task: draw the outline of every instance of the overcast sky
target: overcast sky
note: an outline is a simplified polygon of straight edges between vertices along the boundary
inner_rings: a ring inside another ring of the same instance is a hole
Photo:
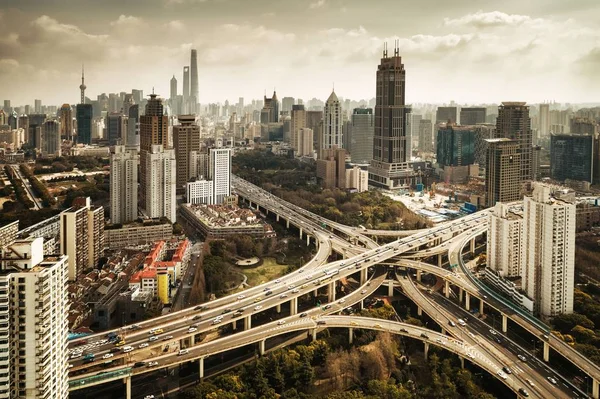
[[[2,0],[0,7],[0,99],[10,99],[13,105],[32,104],[35,98],[41,98],[44,104],[78,103],[81,63],[85,64],[87,96],[95,99],[98,94],[142,89],[148,94],[154,86],[157,93],[168,97],[169,81],[174,74],[181,90],[183,65],[189,65],[190,49],[198,49],[200,102],[236,102],[241,95],[247,101],[277,89],[278,97],[327,98],[333,85],[339,97],[357,99],[374,97],[375,73],[384,41],[392,48],[395,38],[400,40],[400,52],[407,71],[407,101],[443,103],[454,100],[460,103],[555,100],[562,102],[600,102],[600,30],[597,18],[600,14],[600,0],[418,0]]]

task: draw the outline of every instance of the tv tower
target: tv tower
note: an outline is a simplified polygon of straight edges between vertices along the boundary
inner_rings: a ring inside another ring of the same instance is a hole
[[[81,98],[80,102],[81,104],[85,104],[85,92],[86,86],[84,82],[84,67],[82,64],[82,76],[81,85],[79,86],[81,93]]]

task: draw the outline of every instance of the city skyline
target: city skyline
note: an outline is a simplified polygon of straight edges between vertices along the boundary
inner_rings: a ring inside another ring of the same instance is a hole
[[[532,103],[553,100],[560,102],[592,102],[600,84],[593,76],[600,64],[599,33],[593,29],[594,10],[600,11],[600,4],[587,0],[574,1],[565,6],[562,2],[504,2],[501,7],[490,1],[480,2],[476,10],[463,0],[448,5],[432,0],[419,5],[382,0],[380,5],[399,9],[406,18],[398,17],[398,13],[376,13],[380,8],[352,0],[324,0],[300,4],[289,2],[274,4],[259,0],[250,5],[237,0],[151,0],[143,8],[121,3],[117,13],[107,12],[112,8],[89,1],[64,1],[60,7],[28,0],[18,1],[9,0],[0,11],[0,79],[4,97],[16,105],[32,104],[35,97],[47,104],[78,103],[81,65],[85,63],[87,94],[92,99],[102,93],[125,91],[136,88],[169,96],[169,81],[173,75],[182,83],[182,67],[188,65],[190,49],[198,49],[199,103],[232,101],[240,97],[255,98],[276,88],[280,95],[306,99],[327,97],[334,82],[339,97],[357,99],[373,99],[375,75],[371,66],[378,61],[384,43],[399,40],[400,54],[408,72],[407,103],[431,102],[496,103],[503,101],[525,101]]]

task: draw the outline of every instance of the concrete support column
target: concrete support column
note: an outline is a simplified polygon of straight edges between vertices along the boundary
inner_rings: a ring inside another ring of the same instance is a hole
[[[442,254],[438,254],[437,259],[438,257],[438,267],[440,267],[441,268],[443,263],[442,260],[443,256]]]
[[[549,362],[550,352],[550,350],[549,343],[545,341],[543,343],[543,359],[545,362]]]
[[[249,208],[252,209],[252,201],[249,200],[248,203],[249,201]]]
[[[470,253],[473,254],[475,253],[475,238],[474,238],[470,240]]]
[[[297,314],[298,308],[298,301],[297,297],[290,299],[290,315],[294,315]]]
[[[251,317],[251,315],[249,315],[244,318],[244,330],[247,330],[252,328]]]
[[[305,245],[310,246],[310,237],[307,233],[306,239],[307,237],[307,244]]]
[[[315,341],[317,337],[317,330],[318,329],[314,328],[312,330],[312,341]]]
[[[235,331],[237,330],[237,320],[234,320],[232,323],[232,330]]]
[[[185,340],[183,339],[181,339],[179,343],[179,345],[180,349],[181,349],[185,347]]]
[[[484,302],[481,300],[480,299],[479,312],[482,316],[484,313]]]
[[[446,298],[449,298],[450,296],[450,284],[448,280],[446,280],[445,283],[445,294]]]
[[[443,328],[441,328],[441,334],[443,335],[447,335],[447,331]]]
[[[265,353],[265,344],[266,340],[262,340],[260,341],[259,342],[259,353],[262,357]]]
[[[281,304],[277,304],[276,307],[276,311],[277,313],[281,313]]]
[[[318,288],[314,290],[313,293],[313,297],[315,297],[315,299],[318,295]]]
[[[199,365],[199,378],[202,380],[204,377],[204,358],[202,357],[198,359]]]
[[[393,280],[389,280],[388,283],[388,295],[389,297],[393,297],[394,295],[394,282]]]
[[[335,283],[335,281],[332,282],[327,285],[328,293],[328,302],[334,302],[336,298]]]
[[[367,268],[364,268],[360,270],[360,284],[362,285],[366,283],[367,277]]]
[[[417,307],[417,314],[418,316],[422,316],[422,308],[418,306]]]
[[[361,299],[361,301],[359,303],[360,310],[364,309],[364,299]]]
[[[470,311],[470,293],[466,292],[465,299],[465,309],[468,311]]]
[[[196,335],[192,335],[191,338],[191,344],[193,347],[196,343]],[[234,324],[235,326],[235,323]]]
[[[416,273],[417,277],[416,278],[418,282],[421,282],[421,276],[422,272],[419,268]]]
[[[424,357],[427,361],[428,358],[429,344],[430,343],[424,342],[424,343]]]
[[[286,221],[286,228],[289,229],[290,223],[289,219],[287,220]]]
[[[600,387],[599,382],[595,379],[592,378],[592,397],[595,399],[599,399],[600,397]]]
[[[459,303],[463,304],[461,303],[463,302],[464,290],[462,288],[459,288]]]
[[[502,331],[505,335],[507,332],[507,316],[504,314],[502,314]]]
[[[459,357],[461,365],[461,369],[464,369],[464,360],[466,360],[462,357]]]
[[[126,391],[126,399],[131,399],[131,376],[129,376],[124,378],[125,387]]]
[[[353,344],[353,329],[351,326],[349,329],[349,344]]]
[[[280,215],[278,214],[276,214],[276,220],[278,223],[280,219]]]
[[[303,228],[300,228],[299,231],[299,238],[302,239],[303,237]]]

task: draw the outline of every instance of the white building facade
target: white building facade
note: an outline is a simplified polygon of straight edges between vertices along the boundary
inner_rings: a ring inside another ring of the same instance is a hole
[[[110,177],[110,215],[112,223],[125,223],[133,221],[137,218],[138,214],[137,210],[138,200],[138,174],[139,156],[137,150],[129,150],[124,146],[115,146],[114,153],[111,154],[110,161],[110,168],[111,172]]]
[[[339,148],[343,148],[342,121],[342,112],[340,103],[336,94],[333,91],[325,104],[323,118],[323,126],[321,146],[318,150],[331,148],[335,147]]]
[[[210,157],[209,166],[211,179],[213,183],[213,204],[221,204],[225,198],[231,195],[231,159],[232,153],[230,148],[210,149]]]
[[[146,180],[146,185],[145,210],[148,217],[153,218],[167,217],[173,224],[176,219],[176,168],[175,153],[173,149],[166,149],[160,145],[152,145],[151,150],[147,155],[145,160]]]
[[[495,271],[502,277],[514,277],[522,275],[521,257],[522,249],[522,230],[523,220],[522,215],[511,211],[510,207],[506,204],[498,202],[493,209],[488,218],[489,231],[487,237],[487,261],[488,267]]]

